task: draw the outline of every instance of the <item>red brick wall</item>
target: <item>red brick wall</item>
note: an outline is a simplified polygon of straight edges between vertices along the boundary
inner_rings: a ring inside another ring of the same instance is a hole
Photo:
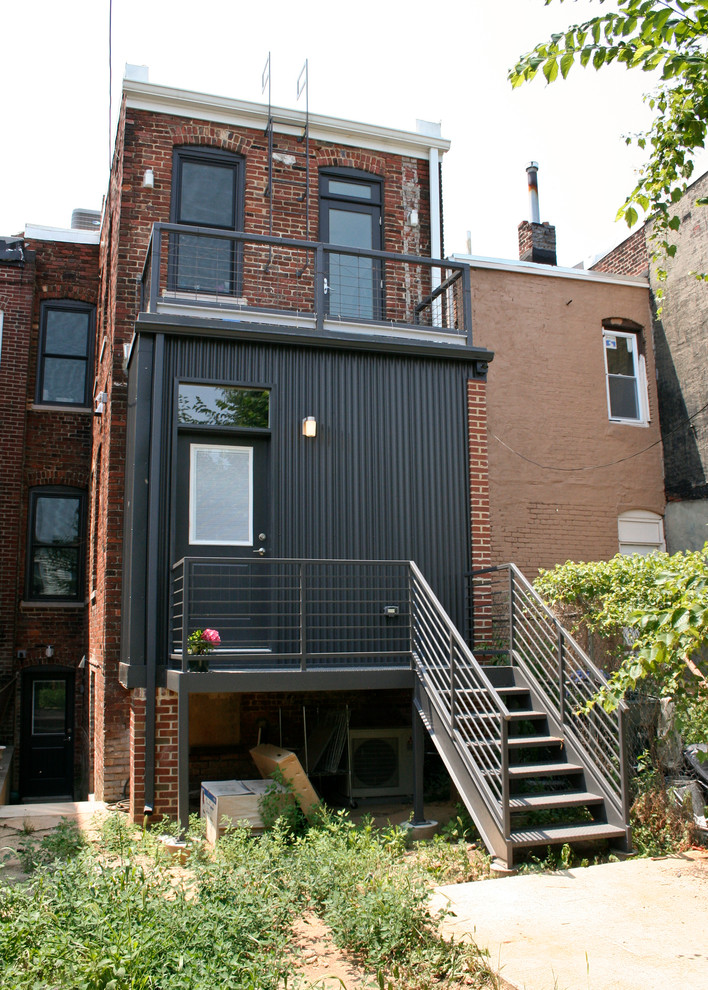
[[[67,486],[88,491],[91,448],[91,410],[72,411],[56,407],[41,407],[34,404],[38,356],[40,307],[44,300],[70,299],[94,304],[97,296],[98,248],[91,245],[52,241],[26,241],[31,261],[23,268],[0,265],[0,309],[5,311],[2,359],[0,363],[0,435],[3,453],[3,483],[0,499],[0,674],[17,674],[15,690],[4,692],[0,705],[0,724],[8,741],[20,746],[21,670],[49,664],[76,670],[75,721],[75,776],[86,788],[89,744],[84,703],[85,693],[84,674],[76,668],[87,651],[86,604],[24,603],[27,528],[30,489],[45,486]],[[53,645],[53,658],[45,656],[46,643]],[[20,758],[15,761],[15,786],[17,786]],[[17,659],[18,650],[26,654],[24,660]]]
[[[3,314],[3,334],[0,358],[0,440],[2,447],[2,480],[0,494],[0,684],[7,685],[14,672],[16,608],[19,594],[18,579],[22,573],[18,566],[18,555],[21,543],[22,470],[25,427],[25,410],[28,391],[29,358],[34,284],[34,257],[30,255],[24,265],[0,264],[0,310]],[[13,744],[12,718],[0,717],[0,740],[5,744]],[[7,716],[12,691],[6,690],[0,697],[0,716]]]
[[[591,270],[606,273],[635,276],[648,275],[649,267],[649,261],[646,240],[645,226],[642,226],[636,231],[591,267]]]

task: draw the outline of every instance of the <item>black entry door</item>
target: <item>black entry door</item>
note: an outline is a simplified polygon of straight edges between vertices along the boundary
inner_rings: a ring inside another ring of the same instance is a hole
[[[74,672],[43,671],[23,674],[22,683],[22,738],[20,766],[20,790],[22,799],[52,798],[73,800]]]
[[[273,590],[268,567],[261,562],[269,553],[268,441],[260,439],[227,438],[211,433],[190,433],[181,434],[179,441],[176,522],[176,556],[208,559],[195,561],[190,565],[188,618],[189,632],[205,627],[217,629],[221,639],[221,650],[250,652],[270,649]]]

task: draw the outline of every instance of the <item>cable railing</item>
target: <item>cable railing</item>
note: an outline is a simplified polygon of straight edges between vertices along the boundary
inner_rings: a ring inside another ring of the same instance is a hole
[[[150,313],[216,308],[246,315],[253,320],[288,323],[296,318],[300,327],[310,321],[319,332],[336,324],[406,328],[414,332],[436,332],[462,338],[471,345],[470,266],[451,261],[293,239],[174,224],[155,223],[152,229],[141,277],[140,311]]]
[[[305,670],[316,668],[411,667],[409,562],[284,559],[249,560],[212,557],[184,557],[173,566],[170,663],[184,671],[190,670],[189,638],[197,629],[212,628],[219,632],[220,644],[208,657],[211,669],[236,670],[258,668]]]
[[[607,682],[604,675],[556,618],[515,565],[508,564],[471,573],[471,599],[481,602],[483,608],[473,624],[470,642],[473,650],[481,643],[483,652],[490,653],[503,662],[518,667],[567,736],[583,753],[606,797],[627,821],[628,799],[627,764],[625,750],[625,704],[621,701],[615,710],[607,712],[600,704],[587,705]]]

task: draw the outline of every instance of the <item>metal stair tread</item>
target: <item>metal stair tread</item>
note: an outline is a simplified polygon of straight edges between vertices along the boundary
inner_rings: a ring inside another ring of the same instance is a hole
[[[542,810],[591,804],[599,804],[603,802],[602,796],[591,792],[583,791],[572,792],[543,794],[518,794],[511,797],[509,803],[511,811],[534,810]]]
[[[532,720],[543,718],[547,718],[547,713],[543,711],[534,709],[524,710],[517,710],[510,712],[510,721],[522,721],[527,719]]]
[[[538,776],[570,774],[575,774],[583,772],[583,767],[577,764],[570,763],[546,762],[514,765],[509,767],[509,776],[512,778],[518,778]]]
[[[517,830],[510,833],[510,841],[514,847],[531,847],[536,845],[561,843],[579,841],[594,841],[602,839],[619,838],[625,838],[625,832],[623,828],[605,823],[588,823],[581,825],[552,826]]]
[[[564,743],[564,738],[550,735],[541,735],[533,736],[530,735],[526,736],[512,736],[508,738],[508,744],[509,748],[517,749],[525,747],[535,747],[560,745]]]

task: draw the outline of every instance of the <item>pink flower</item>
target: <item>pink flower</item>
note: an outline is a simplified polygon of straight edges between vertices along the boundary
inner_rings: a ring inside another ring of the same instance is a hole
[[[220,636],[218,630],[207,628],[201,632],[201,639],[213,646],[218,646],[221,642]]]

